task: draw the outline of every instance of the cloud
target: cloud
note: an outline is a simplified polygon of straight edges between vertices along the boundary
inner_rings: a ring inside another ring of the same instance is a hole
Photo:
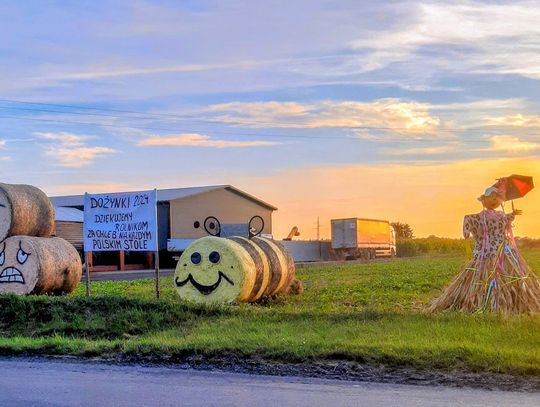
[[[515,153],[529,153],[540,150],[540,143],[526,141],[522,140],[517,137],[506,135],[499,135],[490,137],[490,142],[491,146],[483,150],[485,151],[502,152]]]
[[[421,4],[416,7],[416,12],[413,16],[390,29],[366,33],[359,39],[352,42],[353,49],[368,50],[365,63],[366,69],[373,70],[384,68],[393,63],[415,60],[420,61],[428,58],[434,65],[446,70],[452,70],[464,72],[518,74],[536,79],[540,79],[540,26],[536,23],[540,18],[540,10],[535,3],[485,4],[465,1],[454,4],[448,2]],[[438,58],[434,58],[429,52],[425,52],[428,48],[437,52]]]
[[[93,80],[98,79],[131,76],[151,75],[173,73],[180,73],[199,72],[232,68],[239,68],[243,66],[242,64],[184,64],[182,65],[169,65],[158,67],[123,67],[103,69],[97,68],[88,71],[59,73],[51,76],[31,78],[33,80],[39,81],[46,80],[56,80],[60,81],[67,80]]]
[[[61,166],[73,168],[79,168],[91,164],[94,160],[103,155],[116,153],[114,149],[108,147],[98,146],[87,146],[86,141],[92,137],[66,132],[51,133],[49,132],[36,132],[35,135],[40,139],[48,142],[49,144],[45,146],[45,154],[57,160]]]
[[[430,114],[431,105],[426,103],[414,102],[391,98],[369,102],[324,100],[305,104],[297,102],[234,102],[210,105],[205,111],[210,114],[211,119],[239,126],[265,128],[351,128],[366,127],[406,133],[433,132],[440,126],[440,119]]]
[[[53,133],[47,132],[37,132],[33,133],[41,139],[52,141],[56,141],[62,144],[68,145],[75,146],[83,145],[84,143],[90,137],[66,132]]]
[[[457,146],[455,145],[450,145],[446,146],[426,147],[409,148],[399,149],[383,149],[379,150],[386,155],[397,156],[411,156],[416,155],[420,156],[431,155],[442,155],[456,150]]]
[[[11,160],[11,157],[9,156],[0,156],[0,161],[7,161]],[[0,139],[0,149],[1,149],[5,146],[7,141],[3,139]]]
[[[260,147],[273,146],[281,143],[266,141],[238,141],[214,139],[210,138],[209,136],[196,133],[183,133],[183,134],[167,136],[152,136],[141,140],[137,145],[140,146],[185,146],[211,148],[237,148]]]
[[[487,119],[487,125],[493,125],[524,128],[540,128],[540,115],[514,114],[516,115],[510,115],[499,117],[491,117]]]

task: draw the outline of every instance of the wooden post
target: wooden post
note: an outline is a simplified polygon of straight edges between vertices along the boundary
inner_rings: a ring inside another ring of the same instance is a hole
[[[160,297],[160,287],[159,264],[159,246],[158,223],[158,208],[157,189],[154,188],[156,201],[155,202],[155,233],[156,249],[154,258],[155,264],[155,286],[156,298],[159,299]]]
[[[90,259],[93,253],[89,252],[85,252],[85,259],[86,287],[86,297],[89,298],[90,296]]]
[[[155,274],[156,294],[156,298],[159,299],[160,297],[160,284],[159,265],[159,250],[157,250],[155,254]]]
[[[119,269],[120,271],[124,271],[125,269],[125,251],[121,250],[120,252],[119,250]]]

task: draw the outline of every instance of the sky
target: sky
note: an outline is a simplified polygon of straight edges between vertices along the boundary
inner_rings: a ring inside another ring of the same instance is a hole
[[[329,237],[330,218],[369,217],[409,223],[417,236],[460,237],[463,215],[482,209],[476,198],[498,178],[515,173],[540,177],[540,5],[533,1],[498,2],[336,1],[112,1],[1,1],[0,5],[0,182],[33,184],[54,195],[230,184],[280,208],[274,215],[274,236],[281,239],[297,224],[303,239],[315,238],[318,217],[321,237]],[[540,237],[540,191],[534,190],[514,204],[525,213],[514,222],[516,235]]]

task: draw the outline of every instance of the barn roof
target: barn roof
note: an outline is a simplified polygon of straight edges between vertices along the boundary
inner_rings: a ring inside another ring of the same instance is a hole
[[[62,207],[54,206],[55,216],[55,221],[83,223],[84,219],[84,212],[80,210],[73,208],[66,207]]]
[[[236,194],[257,204],[271,210],[278,210],[275,206],[269,204],[249,194],[230,185],[215,185],[211,186],[191,187],[184,188],[162,189],[157,189],[157,198],[159,202],[167,202],[217,190],[224,189]],[[84,195],[70,195],[66,196],[58,196],[50,197],[53,204],[58,207],[82,207],[84,204]]]

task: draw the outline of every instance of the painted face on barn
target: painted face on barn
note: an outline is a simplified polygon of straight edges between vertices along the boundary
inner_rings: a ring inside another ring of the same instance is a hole
[[[253,267],[253,260],[237,244],[226,239],[210,236],[197,240],[185,250],[178,262],[175,273],[174,284],[180,297],[187,300],[198,303],[216,303],[231,302],[237,299],[242,292],[246,267]]]
[[[0,191],[0,241],[6,238],[9,231],[11,227],[11,210],[9,202],[6,195]]]
[[[29,242],[22,239],[18,235],[5,240],[0,243],[0,293],[5,293],[26,294],[30,293],[36,284],[38,277],[38,262],[33,248]]]

